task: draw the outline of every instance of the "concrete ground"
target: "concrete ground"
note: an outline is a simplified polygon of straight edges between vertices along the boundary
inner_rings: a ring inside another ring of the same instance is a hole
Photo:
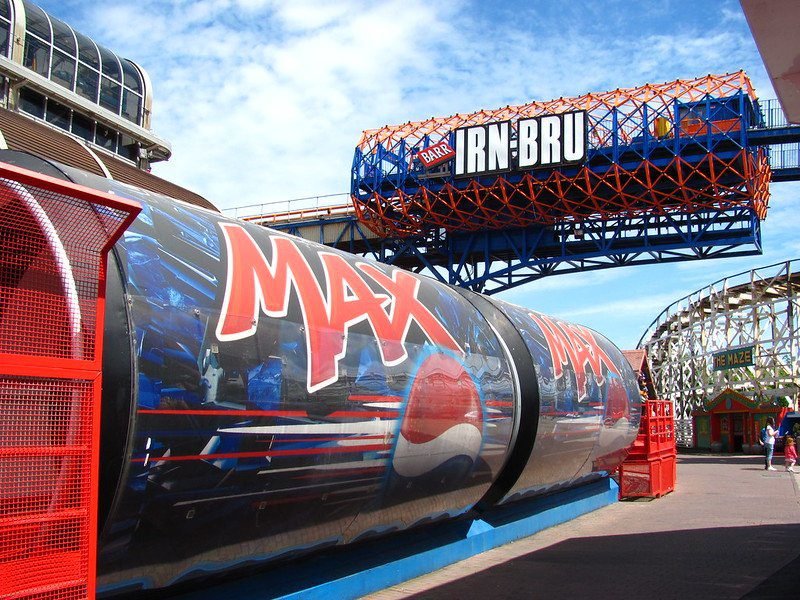
[[[365,597],[369,600],[393,600],[403,598],[438,599],[509,599],[532,598],[659,599],[676,598],[733,599],[800,598],[800,466],[797,475],[783,471],[782,457],[775,461],[778,471],[765,471],[761,456],[681,455],[678,459],[676,490],[661,499],[622,501],[530,537],[471,558],[441,570]]]

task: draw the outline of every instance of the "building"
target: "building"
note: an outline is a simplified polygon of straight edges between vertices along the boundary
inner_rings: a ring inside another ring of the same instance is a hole
[[[27,0],[0,0],[0,149],[26,152],[195,204],[214,209],[213,205],[201,196],[149,173],[152,163],[168,160],[172,154],[169,142],[156,135],[151,128],[152,88],[147,72],[133,61],[119,56]]]

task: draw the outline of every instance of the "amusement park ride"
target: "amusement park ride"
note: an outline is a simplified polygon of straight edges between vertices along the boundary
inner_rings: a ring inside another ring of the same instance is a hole
[[[638,432],[641,401],[638,378],[620,351],[601,334],[475,293],[507,289],[548,274],[621,265],[756,253],[760,248],[760,221],[766,216],[770,178],[800,179],[798,169],[770,169],[770,146],[800,140],[800,128],[770,122],[743,72],[438,118],[364,132],[352,162],[352,214],[296,222],[291,214],[253,217],[242,221],[29,155],[0,152],[0,182],[0,585],[1,598],[81,598],[170,588],[207,575],[379,537],[431,522],[474,518],[530,498],[604,479],[622,460]],[[332,248],[284,235],[313,231]],[[350,256],[336,249],[372,255],[381,263]]]
[[[780,110],[758,100],[746,74],[737,72],[513,106],[366,130],[356,147],[351,178],[351,207],[328,207],[314,214],[307,210],[244,218],[437,278],[444,282],[491,294],[549,275],[627,265],[756,254],[761,248],[760,222],[767,214],[770,182],[800,179],[800,126],[787,125]]]

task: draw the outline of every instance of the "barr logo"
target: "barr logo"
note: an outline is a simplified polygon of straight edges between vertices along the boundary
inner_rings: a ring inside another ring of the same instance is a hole
[[[443,140],[430,147],[419,151],[417,156],[426,168],[430,168],[452,159],[456,154],[455,150],[444,140]]]
[[[377,342],[382,361],[387,367],[399,364],[407,358],[405,343],[411,324],[415,323],[432,344],[463,354],[459,346],[444,326],[417,298],[420,280],[409,273],[394,268],[389,275],[375,265],[359,262],[353,265],[340,255],[329,252],[318,252],[325,279],[325,293],[296,242],[287,237],[269,236],[272,257],[269,263],[252,236],[238,224],[220,223],[227,250],[227,273],[225,293],[216,335],[220,341],[234,341],[252,336],[256,333],[261,312],[270,317],[279,318],[287,316],[291,288],[296,292],[302,314],[308,358],[307,388],[309,392],[315,392],[337,381],[339,361],[346,355],[349,329],[359,323],[367,321]],[[376,283],[385,293],[373,292]]]

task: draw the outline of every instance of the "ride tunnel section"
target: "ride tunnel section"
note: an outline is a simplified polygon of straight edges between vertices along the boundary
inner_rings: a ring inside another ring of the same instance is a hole
[[[107,359],[106,372],[118,373],[104,400],[104,414],[129,417],[104,422],[104,452],[125,459],[105,474],[99,562],[100,592],[107,594],[165,587],[213,573],[370,538],[491,507],[509,496],[528,496],[606,476],[608,467],[595,459],[624,450],[636,436],[639,398],[635,378],[621,352],[600,335],[521,308],[516,317],[527,331],[521,335],[507,305],[383,264],[372,262],[254,225],[97,179],[97,183],[140,200],[143,212],[115,247],[117,282],[108,281],[108,305],[123,318],[108,321],[107,334],[119,350]],[[115,322],[130,322],[129,342]],[[604,432],[610,429],[627,432],[613,442]],[[627,392],[616,396],[617,376]],[[539,419],[540,397],[549,411]],[[540,465],[530,457],[540,445]]]
[[[585,95],[463,114],[365,131],[355,151],[351,181],[351,197],[360,220],[382,237],[406,237],[441,228],[451,231],[494,230],[652,214],[687,213],[745,207],[757,220],[766,216],[770,170],[764,150],[748,146],[748,129],[759,126],[762,119],[753,88],[744,71]]]
[[[136,204],[0,163],[0,388],[0,598],[57,598],[65,600],[94,597],[96,555],[100,400],[106,254],[113,243],[139,210]]]
[[[51,206],[27,179],[7,196],[4,215],[19,214],[4,231],[6,271],[0,344],[26,356],[0,389],[2,538],[0,589],[6,597],[24,596],[23,588],[52,585],[55,571],[69,570],[78,598],[93,594],[92,581],[78,584],[77,552],[93,564],[93,523],[97,522],[97,595],[107,596],[195,584],[204,577],[452,518],[467,518],[501,503],[602,478],[623,459],[638,430],[639,398],[635,375],[618,348],[593,331],[403,271],[53,163],[14,156],[42,170],[139,203],[142,210],[110,251],[104,298],[93,313],[81,298],[96,293],[102,277],[85,284],[82,275],[95,272],[101,254],[67,263],[62,258],[84,247],[112,209],[78,210],[73,204]],[[96,420],[102,345],[102,409],[99,470],[91,471],[86,429]],[[36,265],[52,265],[45,279],[27,280]],[[82,547],[71,536],[79,515],[85,526]],[[85,481],[99,473],[98,495]],[[37,353],[58,353],[52,365]],[[104,308],[104,336],[97,335]],[[33,292],[17,297],[17,288]]]

